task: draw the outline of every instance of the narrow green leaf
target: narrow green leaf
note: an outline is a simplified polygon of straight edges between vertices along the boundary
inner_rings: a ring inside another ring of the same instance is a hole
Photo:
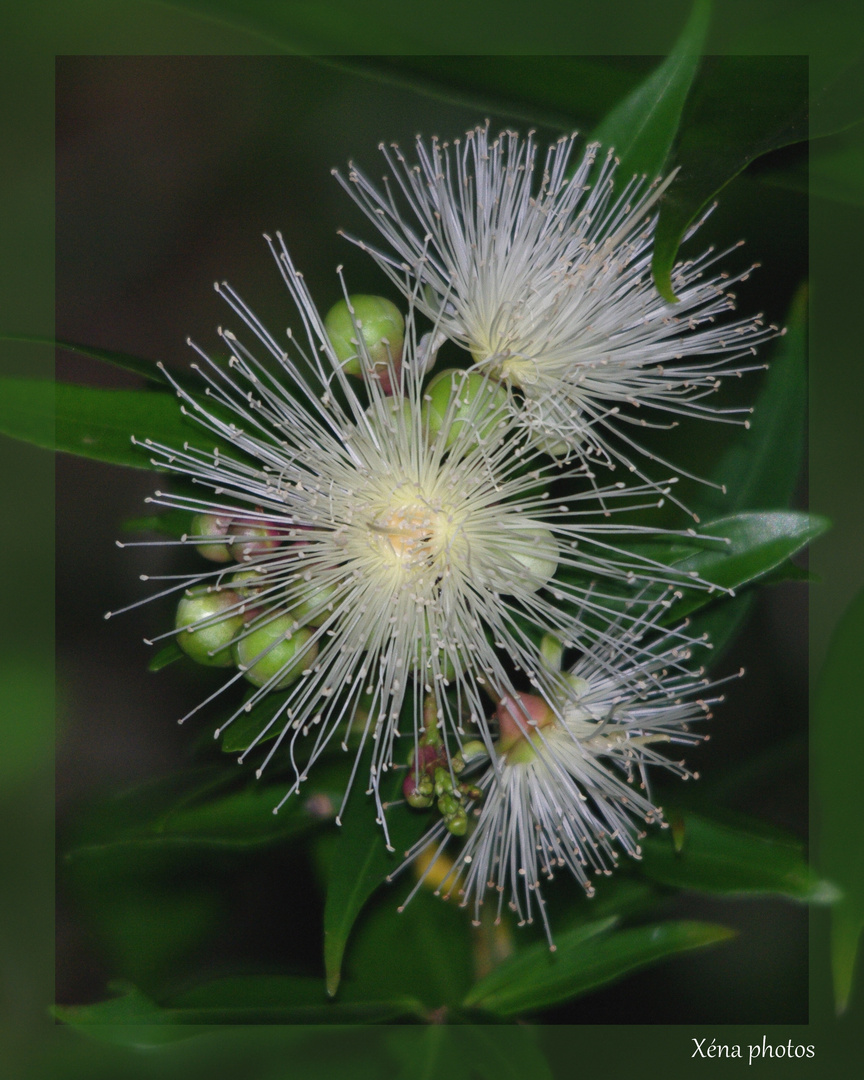
[[[184,654],[176,642],[172,642],[159,650],[156,655],[152,657],[147,666],[149,672],[157,672],[177,661],[183,658]]]
[[[230,453],[233,449],[200,426],[184,418],[174,394],[131,390],[110,390],[37,380],[4,379],[0,384],[0,432],[39,446],[111,463],[146,469],[161,468],[152,462],[145,449],[132,444],[132,436],[143,442],[147,439],[180,449],[185,445],[211,452],[215,446]]]
[[[675,301],[671,274],[683,236],[691,224],[721,189],[751,162],[770,151],[808,138],[807,114],[809,102],[807,58],[796,56],[728,56],[706,59],[681,124],[682,135],[670,162],[681,170],[661,203],[654,245],[652,268],[657,288],[666,299]]]
[[[667,818],[676,825],[677,844],[673,844],[672,830],[650,835],[643,843],[643,858],[639,865],[640,871],[653,880],[665,885],[723,895],[773,895],[816,904],[833,903],[837,898],[837,890],[817,875],[807,863],[802,845],[791,836],[753,821],[723,821],[688,810],[667,808]]]
[[[686,921],[661,923],[623,930],[610,930],[611,919],[573,929],[556,940],[557,952],[551,953],[542,943],[532,946],[506,961],[474,986],[465,999],[465,1005],[506,1017],[533,1011],[575,998],[588,991],[617,980],[629,972],[682,952],[718,943],[734,936],[734,931],[718,925]]]
[[[169,537],[177,539],[190,532],[192,520],[194,516],[192,512],[175,509],[171,509],[156,514],[137,517],[124,520],[121,524],[122,531],[127,533],[136,532],[154,532]]]
[[[703,515],[710,511],[770,510],[786,508],[793,496],[803,460],[808,390],[806,363],[807,333],[807,289],[804,285],[795,296],[788,315],[785,335],[776,344],[762,389],[756,401],[749,431],[741,430],[738,436],[727,448],[709,479],[726,486],[728,494],[724,496],[707,491],[696,508]]]
[[[174,785],[156,785],[115,801],[112,814],[95,829],[84,830],[65,856],[69,860],[123,850],[130,850],[249,849],[286,841],[317,826],[322,820],[320,814],[307,809],[307,799],[290,799],[276,815],[274,809],[283,799],[287,785],[251,783],[243,789],[225,794],[218,790],[228,780],[224,768],[215,773],[214,779],[190,787],[179,799]]]
[[[328,57],[326,62],[380,81],[473,110],[478,120],[491,114],[533,126],[538,124],[567,131],[599,121],[612,107],[630,94],[640,81],[638,58],[602,57],[562,55],[508,55],[475,56],[455,55],[380,55]]]
[[[708,27],[711,9],[710,0],[696,0],[685,28],[666,60],[643,82],[618,104],[592,133],[592,139],[599,141],[604,148],[613,147],[620,162],[617,174],[619,185],[627,183],[633,175],[645,175],[652,181],[660,175],[676,135],[686,99],[695,75]]]
[[[404,853],[429,825],[429,817],[402,804],[386,817],[393,851],[388,852],[381,825],[376,823],[373,800],[365,793],[363,781],[356,777],[344,813],[344,823],[330,854],[327,892],[324,915],[324,955],[328,994],[334,995],[339,987],[344,950],[358,914],[372,894],[399,866]],[[401,798],[402,773],[396,773],[384,788],[385,803]],[[362,760],[358,769],[358,777],[365,775]]]
[[[182,1022],[168,1014],[133,985],[122,981],[110,982],[108,989],[115,992],[116,996],[91,1005],[77,1006],[54,1006],[51,1010],[55,1018],[66,1024],[93,1035],[104,1041],[143,1049],[156,1047],[169,1043],[189,1039],[201,1034],[207,1029],[197,1026],[175,1026]]]
[[[0,335],[0,341],[55,347],[87,358],[101,361],[134,373],[164,388],[169,383],[164,374],[155,362],[120,351],[103,349],[65,340],[23,335]]]
[[[736,590],[774,571],[828,529],[830,523],[823,517],[796,511],[769,511],[744,513],[707,523],[702,530],[706,536],[725,538],[728,542],[672,562],[676,569],[727,589]],[[704,591],[690,590],[672,609],[670,616],[674,619],[706,605],[712,597]]]
[[[322,1024],[381,1023],[424,1014],[416,999],[332,1002],[326,999],[320,978],[295,976],[217,980],[176,996],[165,1007],[155,1003],[129,983],[114,983],[111,988],[120,991],[119,996],[88,1006],[56,1006],[53,1011],[57,1019],[81,1029],[99,1024],[101,1037],[126,1045],[153,1046],[189,1037],[215,1024]]]
[[[820,871],[842,889],[843,897],[831,912],[831,957],[836,1008],[845,1012],[852,990],[861,933],[864,928],[864,846],[861,842],[861,823],[864,818],[864,786],[861,775],[861,764],[864,759],[864,730],[860,676],[864,663],[864,590],[860,590],[843,615],[836,629],[818,681],[811,738],[818,796],[817,819],[819,823],[817,861]]]

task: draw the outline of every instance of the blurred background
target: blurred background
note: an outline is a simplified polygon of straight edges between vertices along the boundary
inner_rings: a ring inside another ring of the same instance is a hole
[[[130,353],[180,369],[191,359],[187,335],[206,349],[217,345],[215,327],[232,318],[211,287],[227,278],[277,337],[292,319],[291,306],[261,234],[280,230],[322,313],[341,295],[334,267],[342,264],[351,291],[394,294],[372,263],[337,234],[338,227],[369,238],[369,227],[329,172],[353,159],[373,178],[380,174],[378,142],[410,145],[416,133],[453,137],[489,117],[492,127],[536,128],[542,143],[571,127],[549,115],[546,126],[506,112],[477,115],[430,86],[428,93],[300,57],[64,57],[58,58],[56,86],[56,333],[62,339]],[[179,729],[176,723],[221,677],[183,664],[148,674],[150,652],[141,640],[171,625],[171,606],[155,602],[106,623],[102,616],[155,591],[137,576],[178,571],[169,548],[116,549],[122,521],[147,512],[142,500],[158,485],[154,474],[60,455],[57,461],[57,793],[59,846],[105,795],[197,761],[220,761],[206,712]],[[144,868],[137,883],[110,876],[84,883],[61,862],[58,873],[57,1001],[76,1004],[104,998],[108,980],[119,975],[158,985],[175,959],[196,972],[313,963],[320,948],[320,900],[314,868],[293,850],[270,850],[251,856],[205,860],[171,872],[171,902],[165,902],[165,868]],[[687,759],[722,796],[723,805],[807,836],[807,590],[801,583],[763,589],[747,623],[714,670],[718,676],[746,667],[747,678],[733,682],[710,727],[711,740]],[[725,901],[683,896],[669,911],[736,927],[738,939],[721,947],[674,960],[543,1017],[552,1023],[807,1023],[807,909],[778,901]],[[796,289],[806,276],[807,197],[761,183],[757,170],[734,181],[688,251],[747,240],[747,247],[729,257],[729,270],[757,260],[762,267],[737,289],[741,314],[760,312],[781,325]],[[618,57],[576,126],[587,131],[635,74],[650,72],[659,57]],[[57,379],[107,386],[139,385],[136,376],[60,351]],[[566,76],[567,58],[521,58],[524,80]],[[403,883],[378,895],[374,908],[396,907],[405,891]],[[299,872],[308,877],[308,889],[291,889],[292,907],[285,918],[285,883]],[[773,168],[794,150],[765,158],[758,168]],[[742,392],[755,398],[761,376],[753,375]],[[718,433],[699,431],[708,455]],[[802,477],[795,505],[806,505],[806,477]]]

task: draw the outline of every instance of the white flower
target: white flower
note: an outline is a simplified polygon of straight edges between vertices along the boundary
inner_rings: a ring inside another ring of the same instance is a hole
[[[276,689],[284,692],[251,747],[278,731],[263,763],[286,750],[297,776],[289,795],[306,779],[307,770],[334,737],[344,741],[352,722],[361,742],[354,770],[371,744],[370,787],[379,803],[380,776],[398,759],[393,747],[401,734],[415,745],[422,727],[423,695],[434,694],[446,742],[457,745],[466,729],[491,745],[482,694],[514,694],[517,676],[549,695],[560,689],[561,675],[543,668],[536,640],[549,631],[574,645],[601,638],[614,613],[596,577],[669,581],[673,571],[616,548],[615,539],[641,530],[609,522],[609,503],[633,504],[622,484],[597,492],[578,463],[563,467],[540,454],[514,422],[504,394],[480,375],[452,374],[453,393],[426,395],[411,312],[408,316],[403,354],[382,370],[367,359],[354,382],[341,366],[300,274],[294,268],[280,239],[269,243],[302,320],[305,342],[288,335],[286,352],[228,285],[216,287],[270,355],[258,358],[228,330],[220,332],[231,359],[210,359],[199,350],[206,397],[173,380],[185,412],[222,440],[223,451],[145,443],[156,464],[203,487],[202,496],[157,492],[153,503],[199,514],[193,533],[182,539],[220,563],[209,572],[175,577],[165,592],[183,595],[176,632],[181,645],[201,662],[239,666],[225,687],[247,678],[256,688],[221,729]]]
[[[541,887],[541,877],[551,878],[558,867],[566,867],[592,896],[591,875],[611,873],[621,850],[638,859],[645,825],[663,822],[662,811],[651,799],[647,771],[654,765],[686,778],[693,776],[682,762],[663,753],[676,745],[693,745],[708,736],[690,732],[690,722],[710,718],[710,707],[722,698],[706,696],[713,687],[700,668],[690,667],[692,648],[705,642],[688,638],[685,625],[669,632],[654,628],[662,609],[654,606],[629,628],[611,627],[606,643],[588,650],[566,675],[567,694],[545,700],[529,693],[506,698],[498,704],[499,737],[494,756],[468,797],[476,820],[463,849],[445,873],[435,861],[453,840],[440,822],[407,854],[406,864],[422,854],[425,874],[434,873],[439,883],[435,891],[461,896],[461,906],[471,905],[478,921],[487,889],[495,891],[498,918],[506,902],[522,923],[533,921],[535,902],[553,948]],[[424,881],[422,875],[408,900]]]
[[[651,265],[656,203],[672,177],[661,184],[634,177],[618,194],[612,189],[616,163],[611,150],[597,161],[599,144],[589,144],[579,164],[570,165],[575,136],[560,139],[540,162],[535,141],[507,131],[491,142],[486,124],[449,143],[416,141],[417,164],[407,161],[397,146],[382,149],[390,170],[380,191],[352,164],[342,184],[377,227],[390,248],[382,253],[355,239],[404,290],[406,271],[421,283],[419,305],[441,331],[471,351],[476,367],[520,392],[524,419],[543,448],[557,456],[572,454],[637,471],[633,452],[664,461],[638,443],[633,428],[675,425],[678,415],[733,421],[743,408],[714,408],[704,401],[726,377],[750,370],[756,344],[777,333],[756,318],[719,323],[717,318],[735,306],[728,286],[747,277],[750,269],[733,277],[713,269],[720,256],[709,250],[697,259],[676,265],[672,278],[678,303],[664,301],[652,281]],[[653,420],[642,415],[650,409],[661,415]]]

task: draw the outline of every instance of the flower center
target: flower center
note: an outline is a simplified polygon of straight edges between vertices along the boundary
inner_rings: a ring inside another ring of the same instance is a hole
[[[389,565],[409,569],[430,565],[440,550],[446,517],[442,512],[421,501],[412,502],[383,511],[369,523],[373,546]]]

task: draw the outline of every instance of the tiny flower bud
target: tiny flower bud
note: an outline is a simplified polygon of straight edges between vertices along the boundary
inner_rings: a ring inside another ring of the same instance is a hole
[[[204,585],[188,591],[179,602],[174,626],[180,631],[177,636],[177,643],[190,658],[205,666],[228,667],[232,665],[231,643],[244,625],[243,617],[239,610],[241,599],[237,593],[230,590],[210,591]]]
[[[447,369],[435,376],[425,389],[421,415],[426,436],[430,444],[443,435],[444,447],[449,450],[457,440],[468,449],[491,437],[507,413],[508,394],[503,386],[478,373],[470,373],[456,369]],[[461,430],[464,424],[476,434],[476,441],[467,439]]]
[[[520,584],[527,590],[535,592],[544,587],[554,576],[558,567],[559,551],[558,545],[551,531],[541,526],[526,531],[509,550],[513,557],[521,566]]]
[[[254,555],[265,553],[276,548],[278,544],[275,532],[264,520],[250,518],[248,519],[238,519],[233,522],[229,532],[232,542],[232,554],[237,561],[249,560]]]
[[[467,813],[461,805],[457,807],[454,813],[448,816],[445,821],[445,826],[452,835],[459,836],[464,836],[467,830],[468,820]]]
[[[552,709],[544,699],[536,695],[524,693],[520,693],[513,697],[506,695],[499,701],[495,714],[499,724],[498,751],[506,757],[508,764],[526,763],[534,758],[535,751],[531,736],[533,731],[556,722],[556,718]]]
[[[269,684],[271,679],[276,679],[268,688],[273,690],[284,689],[298,678],[303,670],[311,666],[317,655],[317,644],[308,645],[313,631],[303,628],[296,629],[295,620],[289,615],[282,615],[275,618],[238,641],[234,647],[234,659],[249,681],[259,687]]]
[[[343,299],[332,306],[325,319],[325,328],[337,358],[348,374],[360,376],[363,364],[380,378],[384,393],[391,393],[390,368],[397,375],[401,364],[404,333],[404,319],[398,308],[390,301],[379,296],[351,295],[347,302]]]
[[[190,536],[197,538],[202,537],[216,541],[225,535],[231,522],[230,517],[211,514],[200,514],[194,516],[191,523]],[[223,543],[217,543],[207,544],[198,542],[195,546],[198,553],[208,560],[218,563],[230,562],[231,554],[227,545]]]

